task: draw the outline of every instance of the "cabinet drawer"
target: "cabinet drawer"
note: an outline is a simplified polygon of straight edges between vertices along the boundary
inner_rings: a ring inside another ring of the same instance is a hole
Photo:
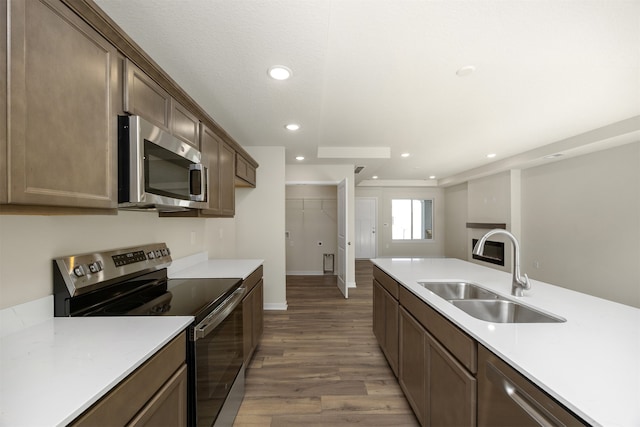
[[[433,309],[426,303],[403,287],[399,288],[399,296],[400,304],[409,312],[445,347],[472,373],[477,373],[477,342],[451,323]]]
[[[124,425],[130,421],[164,385],[185,362],[186,358],[186,334],[182,333],[126,378],[104,397],[71,424],[71,426]]]
[[[398,294],[399,284],[390,276],[383,271],[379,267],[375,266],[373,268],[373,275],[376,280],[396,299],[398,299]]]

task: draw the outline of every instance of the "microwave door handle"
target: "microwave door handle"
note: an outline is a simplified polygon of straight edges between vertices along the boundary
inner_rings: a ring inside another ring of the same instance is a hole
[[[206,201],[207,189],[207,181],[208,183],[207,174],[208,172],[206,167],[199,163],[189,165],[190,177],[190,200],[202,202]],[[199,188],[199,192],[196,194],[194,194],[194,180],[197,176],[199,186],[195,188]]]
[[[229,316],[229,315],[241,302],[246,291],[246,287],[242,286],[235,291],[211,313],[194,328],[194,335],[193,340],[196,341],[205,337]]]

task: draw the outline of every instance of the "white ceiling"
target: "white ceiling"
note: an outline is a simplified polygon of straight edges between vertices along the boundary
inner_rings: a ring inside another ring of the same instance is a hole
[[[170,0],[94,0],[128,34],[232,136],[243,146],[286,146],[286,164],[297,163],[296,155],[304,155],[306,164],[329,164],[346,163],[365,166],[357,181],[377,175],[383,180],[426,180],[431,174],[442,180],[539,147],[640,115],[640,0]],[[360,147],[352,151],[362,153],[362,147],[390,147],[390,159],[317,158],[318,147]],[[293,77],[285,82],[269,79],[266,69],[278,63],[293,69]],[[457,77],[457,69],[472,64],[477,70],[468,77]],[[298,122],[302,129],[293,133],[284,129],[285,123]],[[496,159],[486,159],[487,153],[497,153]],[[407,158],[399,157],[404,151],[412,154]]]

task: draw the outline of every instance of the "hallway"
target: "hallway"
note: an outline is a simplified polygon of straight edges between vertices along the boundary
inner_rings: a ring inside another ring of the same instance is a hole
[[[233,427],[253,426],[290,427],[347,426],[419,426],[372,333],[372,264],[368,261],[356,261],[356,288],[349,291],[350,299],[344,299],[335,284],[335,276],[287,276],[288,311],[266,311],[264,321],[264,336],[246,372],[246,394]]]

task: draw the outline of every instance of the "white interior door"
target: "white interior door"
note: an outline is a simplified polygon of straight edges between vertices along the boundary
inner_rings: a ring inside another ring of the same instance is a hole
[[[348,298],[348,287],[346,275],[347,253],[349,242],[347,242],[347,194],[346,179],[338,183],[337,194],[337,222],[338,226],[337,247],[337,286],[343,294],[345,298]]]
[[[377,242],[376,235],[377,213],[377,200],[374,198],[355,198],[355,258],[360,259],[371,259],[377,257]]]

